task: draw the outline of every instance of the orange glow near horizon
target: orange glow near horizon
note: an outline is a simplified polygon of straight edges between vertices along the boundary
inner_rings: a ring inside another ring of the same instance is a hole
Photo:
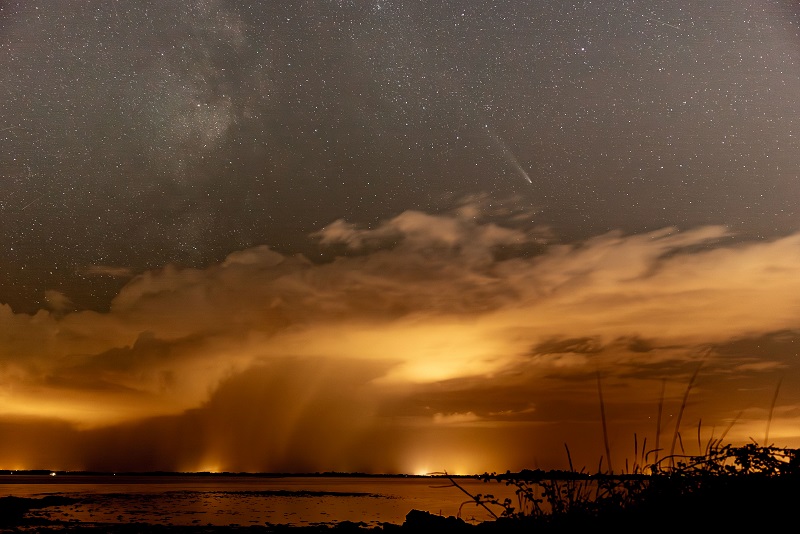
[[[108,312],[18,314],[0,305],[0,356],[10,363],[0,368],[1,424],[0,456],[12,464],[113,469],[233,471],[442,471],[468,473],[563,464],[565,441],[588,466],[600,457],[597,376],[601,374],[615,462],[625,458],[633,433],[651,433],[661,383],[666,385],[664,405],[673,415],[693,371],[702,365],[683,418],[682,436],[699,423],[720,432],[740,411],[745,415],[728,436],[761,438],[778,376],[784,379],[774,412],[770,439],[792,439],[800,380],[796,364],[800,278],[781,275],[800,268],[800,234],[760,243],[717,244],[728,233],[715,226],[680,232],[670,229],[630,237],[611,232],[575,246],[554,245],[537,256],[498,260],[489,252],[500,242],[516,243],[526,236],[454,214],[434,216],[412,212],[371,231],[336,226],[336,239],[370,242],[369,232],[412,235],[400,246],[317,265],[299,257],[285,257],[263,246],[236,252],[220,264],[203,269],[166,268],[142,273],[123,286]],[[52,451],[44,435],[58,435],[61,451]],[[444,232],[455,246],[438,255]],[[665,412],[664,433],[672,421]]]

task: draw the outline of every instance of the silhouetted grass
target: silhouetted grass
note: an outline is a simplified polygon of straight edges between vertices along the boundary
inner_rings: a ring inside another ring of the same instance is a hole
[[[633,531],[633,524],[654,523],[645,532],[665,532],[687,527],[692,531],[726,527],[742,531],[774,524],[785,519],[794,519],[794,509],[800,496],[800,450],[752,443],[735,447],[714,442],[700,455],[671,454],[649,464],[634,463],[630,472],[614,474],[607,471],[590,474],[585,470],[555,471],[527,470],[515,473],[487,473],[479,477],[485,482],[496,482],[515,487],[515,498],[498,499],[492,494],[471,494],[451,478],[450,483],[470,497],[461,507],[473,504],[486,508],[496,519],[495,529],[510,530],[533,527],[541,532],[585,526],[605,526],[620,531]]]
[[[576,531],[580,528],[610,528],[620,532],[672,532],[679,528],[693,532],[728,529],[736,532],[778,525],[785,521],[796,522],[795,509],[800,499],[800,449],[782,448],[768,444],[769,430],[781,383],[778,382],[769,411],[763,446],[755,441],[737,447],[723,441],[741,413],[727,427],[719,438],[711,437],[704,445],[701,438],[702,420],[697,424],[697,455],[686,454],[680,429],[683,413],[701,367],[702,362],[691,376],[682,399],[668,456],[660,456],[661,424],[664,395],[663,384],[659,402],[655,449],[647,450],[646,438],[639,447],[639,437],[634,433],[634,454],[632,463],[626,460],[624,472],[614,473],[609,460],[604,471],[602,455],[596,473],[590,475],[585,468],[575,470],[567,444],[568,471],[525,470],[517,473],[486,473],[480,477],[485,482],[498,482],[514,488],[516,498],[497,499],[493,494],[471,494],[450,477],[450,483],[470,497],[461,507],[473,504],[487,509],[496,519],[494,529],[510,531],[535,529],[539,532]],[[610,460],[606,416],[601,380],[598,373],[597,380],[605,453]]]

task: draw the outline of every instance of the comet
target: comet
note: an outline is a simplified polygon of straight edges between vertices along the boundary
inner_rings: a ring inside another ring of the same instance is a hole
[[[494,142],[497,147],[501,150],[505,159],[517,173],[521,177],[526,180],[531,185],[532,181],[525,169],[523,168],[514,154],[505,142],[496,134],[489,129],[488,125],[483,126],[487,133]]]

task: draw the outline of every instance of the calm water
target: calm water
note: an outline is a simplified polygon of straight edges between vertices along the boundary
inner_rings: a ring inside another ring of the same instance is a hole
[[[247,525],[280,524],[305,525],[346,521],[363,522],[371,526],[386,522],[401,524],[409,510],[418,509],[444,515],[457,515],[460,505],[469,498],[455,487],[441,487],[450,484],[446,479],[417,478],[243,477],[216,477],[170,476],[161,477],[31,476],[9,475],[0,477],[0,496],[38,497],[55,494],[76,498],[78,503],[31,511],[29,515],[83,523],[126,523],[137,522],[168,525]],[[513,496],[513,492],[503,485],[459,478],[458,483],[472,493],[490,493],[498,497]],[[483,521],[491,518],[484,510],[471,503],[462,508],[461,517],[468,521]]]

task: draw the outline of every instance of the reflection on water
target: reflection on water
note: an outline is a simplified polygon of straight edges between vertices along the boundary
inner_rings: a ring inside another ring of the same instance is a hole
[[[461,504],[469,497],[454,487],[442,487],[450,484],[448,480],[428,478],[284,477],[171,476],[111,477],[70,476],[40,477],[11,475],[0,477],[0,496],[38,497],[49,494],[58,494],[78,499],[77,503],[30,511],[30,516],[53,520],[86,523],[141,523],[171,525],[232,525],[281,524],[304,525],[345,521],[362,522],[372,526],[386,522],[401,524],[410,509],[425,510],[436,514],[457,515]],[[513,491],[500,484],[487,484],[475,479],[458,479],[459,484],[472,493],[491,493],[498,497],[513,496]],[[491,518],[486,511],[471,503],[462,508],[461,516],[468,521],[483,521]]]

